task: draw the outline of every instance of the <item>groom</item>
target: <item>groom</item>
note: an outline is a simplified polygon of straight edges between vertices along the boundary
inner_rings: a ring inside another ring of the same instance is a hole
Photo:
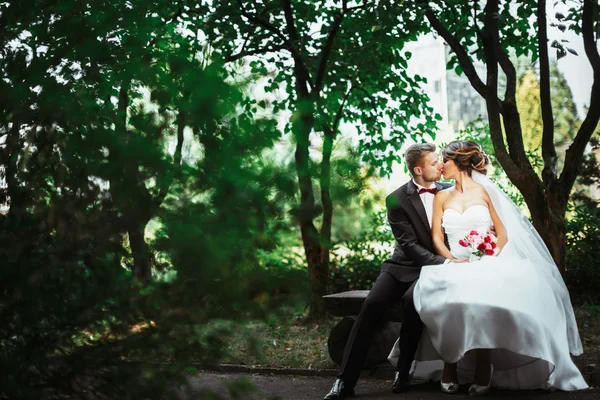
[[[431,234],[431,223],[434,196],[437,191],[451,186],[436,182],[441,176],[442,167],[434,144],[416,144],[409,147],[405,154],[406,163],[413,178],[387,197],[388,220],[397,242],[393,255],[383,263],[381,272],[369,293],[354,324],[344,350],[344,355],[337,379],[324,400],[343,399],[354,395],[354,389],[365,361],[370,344],[376,331],[382,325],[384,313],[394,302],[403,301],[403,321],[400,334],[400,355],[392,388],[393,393],[401,393],[408,389],[410,382],[409,372],[417,349],[423,328],[423,324],[414,306],[412,292],[423,265],[443,264],[450,261],[434,253]]]

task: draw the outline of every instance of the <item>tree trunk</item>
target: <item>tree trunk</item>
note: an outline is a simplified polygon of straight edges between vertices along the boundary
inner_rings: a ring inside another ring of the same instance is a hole
[[[543,183],[534,172],[532,168],[526,167],[522,170],[516,172],[505,168],[509,178],[521,193],[530,211],[532,223],[548,248],[561,273],[564,274],[565,266],[566,244],[565,246],[566,225],[565,218],[568,195],[564,193],[566,189],[560,186],[556,180]],[[512,125],[514,121],[510,121],[508,115],[503,118],[506,127]],[[500,164],[504,167],[504,163],[499,158]],[[511,131],[507,129],[507,137]]]
[[[139,224],[134,222],[128,228],[128,233],[131,250],[134,261],[133,272],[134,276],[142,282],[146,282],[150,280],[151,276],[151,253],[149,247],[144,238],[144,234],[146,223]]]
[[[566,262],[566,226],[564,214],[562,214],[562,218],[558,217],[550,218],[543,222],[543,226],[539,226],[539,223],[533,223],[538,232],[542,232],[541,236],[548,247],[553,258],[560,272],[563,277],[566,270],[565,260]],[[549,213],[553,213],[553,210],[548,210]]]
[[[328,271],[328,264],[322,262],[322,248],[318,231],[315,226],[313,221],[316,214],[315,202],[310,170],[309,148],[310,144],[309,137],[314,125],[314,120],[312,104],[308,99],[299,103],[296,112],[296,118],[293,118],[292,129],[296,138],[295,160],[301,199],[298,216],[305,253],[308,266],[310,287],[310,298],[308,319],[313,321],[323,319],[326,315],[322,296],[327,295]]]
[[[13,125],[8,132],[6,143],[5,157],[6,167],[5,171],[6,179],[6,195],[9,200],[10,207],[7,215],[12,218],[20,216],[24,210],[24,206],[22,196],[22,191],[19,186],[19,182],[17,177],[18,171],[18,160],[21,149],[20,136],[21,123],[17,120],[13,120]]]
[[[322,266],[321,271],[325,276],[327,285],[329,281],[329,267],[331,244],[331,236],[333,213],[333,205],[330,192],[331,174],[331,158],[333,147],[334,133],[326,129],[324,134],[324,138],[322,154],[321,171],[320,183],[321,195],[321,200],[323,207],[323,220],[320,233],[321,239],[321,249],[320,262]],[[327,286],[324,290],[327,291]]]
[[[565,269],[566,247],[565,239],[567,230],[565,217],[568,197],[563,194],[560,188],[551,187],[545,191],[551,196],[541,196],[535,201],[526,201],[531,214],[533,225],[545,243],[560,271],[564,276]]]
[[[117,205],[122,211],[125,219],[124,223],[128,236],[134,264],[132,272],[134,276],[143,282],[147,282],[151,277],[150,249],[145,241],[144,236],[145,227],[149,219],[144,218],[140,215],[149,204],[135,204],[135,200],[140,198],[139,193],[140,187],[136,181],[135,170],[132,171],[131,166],[125,166],[118,176],[114,176],[111,180],[111,192],[113,199]],[[129,105],[129,98],[128,91],[130,87],[130,81],[126,80],[122,84],[119,90],[119,99],[117,109],[117,117],[115,123],[115,129],[122,136],[122,140],[126,143],[128,139],[127,122],[127,112]],[[123,186],[128,185],[130,190],[136,195],[124,197]],[[117,150],[113,149],[110,156],[118,158]]]
[[[322,252],[328,253],[328,249],[320,246],[318,240],[315,240],[316,230],[302,225],[301,229],[308,266],[310,286],[310,296],[308,321],[318,321],[323,319],[327,314],[324,305],[323,296],[327,294],[328,272],[328,264],[322,262]]]

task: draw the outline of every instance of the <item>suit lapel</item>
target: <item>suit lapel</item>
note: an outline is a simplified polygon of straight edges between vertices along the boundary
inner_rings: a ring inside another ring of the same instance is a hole
[[[425,228],[428,233],[431,233],[431,229],[428,221],[426,212],[423,204],[418,193],[416,185],[411,180],[409,183],[407,193],[409,195],[408,199],[421,219]]]

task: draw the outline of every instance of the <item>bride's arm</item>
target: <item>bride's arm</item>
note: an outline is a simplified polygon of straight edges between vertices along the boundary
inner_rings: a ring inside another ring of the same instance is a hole
[[[432,240],[436,253],[454,262],[455,258],[446,246],[444,240],[444,233],[442,225],[443,205],[448,196],[448,192],[441,191],[435,195],[433,204],[432,223]]]
[[[508,241],[506,229],[498,215],[488,194],[484,190],[486,198],[485,199],[489,207],[491,218],[495,228],[496,234],[497,240],[498,238],[497,247],[499,250],[498,254],[500,253]]]

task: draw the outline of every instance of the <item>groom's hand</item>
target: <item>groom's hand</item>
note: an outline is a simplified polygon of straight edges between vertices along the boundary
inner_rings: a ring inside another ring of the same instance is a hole
[[[450,263],[465,263],[469,261],[466,259],[459,259],[453,258],[455,259],[450,259]]]

